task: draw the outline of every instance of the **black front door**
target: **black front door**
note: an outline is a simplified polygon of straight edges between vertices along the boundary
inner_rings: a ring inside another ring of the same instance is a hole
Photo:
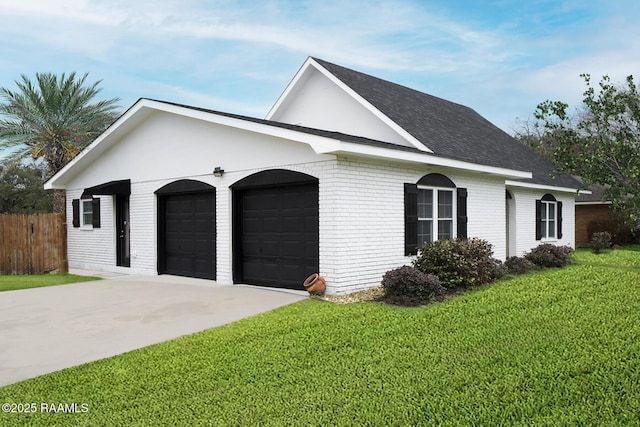
[[[116,266],[130,267],[130,240],[129,209],[129,196],[116,195],[116,202],[115,206],[116,212]]]

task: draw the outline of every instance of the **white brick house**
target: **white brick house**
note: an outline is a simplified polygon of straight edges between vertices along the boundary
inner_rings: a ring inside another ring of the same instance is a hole
[[[574,198],[580,184],[569,177],[555,174],[551,165],[468,108],[314,58],[308,59],[264,120],[142,98],[76,158],[44,185],[47,189],[67,189],[68,255],[70,267],[143,274],[173,274],[214,279],[221,283],[246,283],[302,289],[302,280],[317,271],[326,278],[329,293],[340,294],[378,285],[385,271],[409,263],[422,241],[456,237],[480,237],[492,243],[497,259],[522,254],[544,241],[574,246]]]

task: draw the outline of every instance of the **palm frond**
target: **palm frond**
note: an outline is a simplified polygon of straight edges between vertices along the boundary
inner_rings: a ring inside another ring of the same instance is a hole
[[[15,82],[18,90],[14,91],[4,88],[0,89],[0,148],[14,147],[23,145],[27,148],[20,152],[24,154],[29,151],[32,158],[44,157],[51,170],[55,173],[108,127],[117,117],[119,113],[118,98],[103,100],[95,100],[99,93],[101,80],[88,84],[88,72],[81,76],[72,71],[68,74],[37,73],[34,82],[25,75],[21,75],[21,79]]]

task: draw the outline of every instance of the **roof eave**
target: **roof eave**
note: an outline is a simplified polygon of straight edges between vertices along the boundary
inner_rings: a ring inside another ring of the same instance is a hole
[[[336,138],[308,133],[302,130],[290,129],[264,123],[260,123],[216,113],[211,111],[203,111],[182,106],[148,99],[140,99],[108,129],[60,171],[45,183],[45,189],[65,189],[65,177],[72,170],[94,160],[125,133],[142,121],[154,110],[177,114],[200,120],[241,129],[252,132],[307,144],[318,154],[341,155],[353,155],[395,161],[458,169],[476,173],[484,173],[514,179],[532,179],[531,172],[477,164],[436,156],[432,154],[406,150],[402,147],[381,147],[345,141]]]
[[[558,186],[554,186],[545,184],[541,184],[526,182],[507,180],[504,184],[509,187],[516,187],[529,189],[544,190],[551,191],[568,193],[572,193],[576,195],[581,194],[589,194],[591,193],[583,193],[584,190],[580,190],[579,188],[575,188]]]
[[[379,147],[365,145],[343,141],[334,141],[332,144],[324,147],[313,147],[317,154],[353,155],[418,164],[457,169],[477,173],[483,173],[507,178],[520,179],[532,179],[532,173],[528,171],[515,170],[466,162],[458,160],[441,157],[431,154],[400,150],[391,148]]]
[[[580,201],[576,200],[575,204],[580,206],[599,205],[612,205],[612,202],[610,201]]]

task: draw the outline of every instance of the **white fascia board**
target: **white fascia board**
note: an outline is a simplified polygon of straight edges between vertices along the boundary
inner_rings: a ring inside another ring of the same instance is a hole
[[[267,120],[271,120],[276,113],[289,95],[297,85],[299,81],[305,73],[309,66],[312,60],[309,56],[282,93],[278,98],[267,114],[265,118]]]
[[[399,161],[450,168],[479,173],[483,173],[511,178],[529,179],[533,178],[530,172],[477,164],[468,162],[440,157],[431,154],[411,152],[388,148],[371,146],[348,142],[333,140],[333,144],[323,144],[323,146],[312,145],[317,154],[343,154],[358,155],[388,160]]]
[[[601,201],[583,202],[577,201],[576,200],[575,205],[579,206],[598,205],[612,205],[612,202],[608,201]]]
[[[586,192],[584,193],[577,188],[562,187],[556,186],[547,185],[531,183],[527,183],[523,182],[507,180],[504,185],[511,187],[515,187],[531,189],[560,192],[571,193],[575,195],[582,194],[590,194],[590,192]]]

